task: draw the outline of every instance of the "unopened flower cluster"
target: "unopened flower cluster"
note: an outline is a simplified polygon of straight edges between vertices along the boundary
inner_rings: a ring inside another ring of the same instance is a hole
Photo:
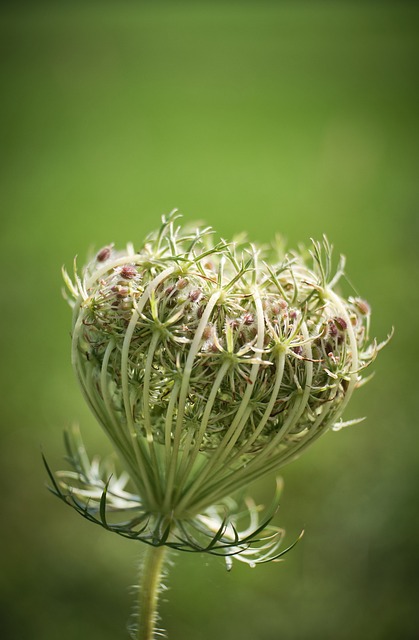
[[[343,258],[332,272],[331,248],[327,242],[313,243],[310,249],[286,253],[279,241],[268,247],[258,247],[240,238],[233,242],[215,241],[211,228],[194,229],[180,226],[176,215],[170,215],[141,247],[117,250],[111,245],[103,248],[73,281],[65,274],[74,310],[73,333],[73,364],[89,404],[123,460],[143,514],[159,514],[165,524],[200,518],[203,527],[209,523],[205,511],[225,500],[233,492],[295,458],[325,431],[342,426],[341,416],[365,369],[375,357],[377,345],[369,340],[369,304],[357,297],[345,299],[335,289],[343,271]],[[117,494],[122,501],[130,495],[114,491],[114,509],[118,509]]]

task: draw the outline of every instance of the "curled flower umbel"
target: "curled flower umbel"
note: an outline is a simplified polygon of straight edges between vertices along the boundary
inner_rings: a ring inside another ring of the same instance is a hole
[[[342,413],[379,347],[369,339],[369,304],[357,298],[343,299],[335,290],[344,267],[343,257],[333,274],[329,243],[316,243],[304,254],[257,246],[246,242],[214,242],[211,228],[182,229],[173,212],[139,249],[116,250],[111,245],[102,249],[79,276],[75,267],[73,281],[63,272],[73,308],[72,361],[85,398],[121,458],[135,495],[115,492],[116,475],[106,475],[97,461],[89,465],[81,444],[69,445],[73,472],[61,472],[55,490],[85,514],[126,511],[133,515],[129,523],[106,525],[120,532],[157,544],[175,544],[186,523],[200,522],[200,530],[215,507],[226,516],[220,521],[228,523],[229,495],[294,459],[327,430],[340,428]]]
[[[102,248],[80,273],[74,267],[74,277],[64,276],[73,310],[72,363],[86,400],[110,440],[125,468],[121,476],[96,459],[90,462],[77,432],[67,435],[68,458],[73,470],[50,474],[53,492],[88,519],[124,536],[144,541],[147,545],[225,555],[229,567],[233,556],[252,565],[280,557],[287,550],[277,551],[284,532],[270,524],[278,500],[260,521],[258,507],[251,501],[236,501],[230,496],[297,457],[326,431],[346,426],[341,417],[355,389],[362,384],[365,369],[373,361],[380,346],[369,337],[370,306],[358,297],[345,299],[336,288],[344,269],[344,258],[332,270],[332,250],[326,239],[307,250],[285,253],[280,246],[262,247],[243,241],[214,241],[211,228],[182,228],[174,211],[140,247],[117,250],[112,245]]]

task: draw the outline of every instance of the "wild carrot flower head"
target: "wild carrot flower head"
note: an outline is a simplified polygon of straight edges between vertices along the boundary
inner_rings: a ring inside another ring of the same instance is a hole
[[[279,241],[272,247],[258,247],[241,239],[231,242],[214,240],[211,228],[182,228],[173,212],[141,247],[116,250],[112,245],[103,248],[73,281],[64,273],[73,307],[72,362],[86,399],[123,462],[126,470],[119,478],[96,460],[90,463],[80,442],[67,441],[73,472],[60,472],[54,490],[86,517],[122,534],[156,544],[236,555],[248,562],[272,558],[282,532],[271,527],[262,535],[255,506],[248,502],[251,524],[241,537],[237,531],[231,494],[295,458],[325,432],[345,425],[340,418],[354,390],[362,383],[363,370],[372,362],[379,347],[369,337],[370,306],[359,298],[342,298],[335,289],[344,267],[343,257],[333,273],[330,244],[313,242],[310,250],[285,253]],[[130,513],[129,521],[113,522],[112,513]],[[129,477],[132,493],[123,489]]]

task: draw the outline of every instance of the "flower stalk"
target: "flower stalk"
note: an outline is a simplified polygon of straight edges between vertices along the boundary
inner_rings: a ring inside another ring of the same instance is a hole
[[[162,578],[164,561],[167,551],[164,546],[153,547],[148,545],[143,557],[138,590],[138,616],[137,628],[135,635],[135,640],[151,640],[155,639],[156,624],[158,620],[158,615],[157,611],[159,594],[161,590],[161,582]]]

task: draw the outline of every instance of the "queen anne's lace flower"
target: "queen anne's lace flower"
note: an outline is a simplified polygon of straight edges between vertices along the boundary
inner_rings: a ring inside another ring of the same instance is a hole
[[[251,564],[276,558],[283,531],[267,525],[273,510],[260,526],[255,505],[247,501],[251,524],[239,534],[236,526],[242,509],[228,496],[298,456],[324,432],[346,426],[340,418],[353,392],[362,382],[363,371],[373,360],[379,347],[369,339],[370,308],[366,302],[358,298],[343,299],[335,290],[344,267],[343,257],[332,273],[330,244],[313,242],[311,250],[285,253],[278,241],[273,247],[257,247],[239,238],[236,242],[214,241],[211,228],[181,228],[172,213],[139,249],[116,250],[105,246],[73,281],[64,274],[73,307],[72,362],[86,399],[125,465],[125,472],[119,477],[98,460],[89,461],[77,433],[67,437],[67,447],[73,471],[50,476],[57,494],[89,519],[126,536],[152,544],[235,556]],[[130,479],[130,492],[124,489]]]

